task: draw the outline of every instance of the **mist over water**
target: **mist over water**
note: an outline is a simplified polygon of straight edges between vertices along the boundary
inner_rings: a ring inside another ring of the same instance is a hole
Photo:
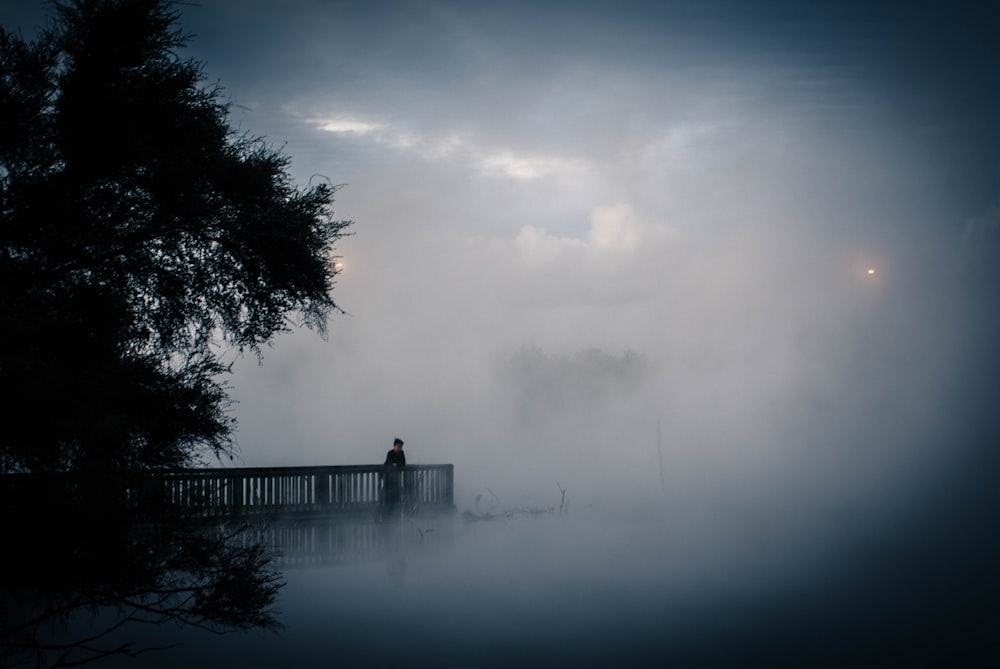
[[[412,517],[382,526],[379,548],[346,545],[341,559],[328,564],[289,563],[283,571],[287,583],[277,603],[285,629],[281,635],[250,634],[218,636],[193,630],[149,627],[129,632],[141,644],[183,643],[179,647],[142,656],[143,667],[231,665],[249,667],[332,664],[345,667],[390,666],[413,661],[425,666],[635,667],[656,666],[846,666],[879,666],[885,662],[910,664],[955,656],[956,648],[981,642],[992,621],[978,607],[997,582],[975,584],[954,578],[953,560],[936,560],[932,571],[915,566],[925,555],[914,541],[904,551],[870,529],[800,517],[793,512],[758,515],[752,510],[716,505],[706,523],[707,509],[667,509],[659,505],[580,510],[571,513],[514,511],[499,519],[467,522],[461,517]],[[111,658],[105,666],[132,666],[130,662]]]

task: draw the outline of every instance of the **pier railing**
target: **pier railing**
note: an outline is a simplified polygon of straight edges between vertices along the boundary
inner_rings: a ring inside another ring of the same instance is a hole
[[[402,470],[387,471],[382,465],[300,467],[189,469],[164,472],[157,475],[164,485],[167,502],[199,517],[224,517],[310,515],[374,512],[395,504],[406,510],[454,510],[454,483],[453,464],[441,465],[409,465]]]
[[[6,474],[0,477],[0,501],[8,513],[27,513],[73,503],[76,498],[116,500],[141,512],[163,505],[194,519],[219,519],[255,517],[296,517],[375,513],[397,508],[407,512],[454,510],[454,481],[453,464],[439,465],[408,465],[404,469],[388,471],[380,465],[296,467],[207,468],[173,470],[153,472],[125,481],[112,477],[98,481],[73,474]],[[96,487],[107,495],[81,495],[80,489]]]

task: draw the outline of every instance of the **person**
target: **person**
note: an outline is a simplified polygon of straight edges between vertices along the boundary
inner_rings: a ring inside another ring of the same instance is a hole
[[[403,450],[404,441],[398,437],[394,439],[392,450],[388,451],[384,464],[385,469],[384,478],[385,505],[391,508],[396,506],[401,501],[402,471],[406,464],[405,454]]]
[[[398,469],[404,467],[406,463],[405,454],[403,450],[404,441],[397,437],[394,441],[392,449],[387,453],[384,465],[388,468],[393,469]]]

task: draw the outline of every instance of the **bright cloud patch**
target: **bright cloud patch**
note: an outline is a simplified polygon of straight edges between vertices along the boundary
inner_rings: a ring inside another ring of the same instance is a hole
[[[543,227],[527,225],[521,227],[513,243],[518,256],[523,260],[533,264],[545,264],[563,262],[585,262],[604,259],[611,255],[621,256],[637,253],[643,249],[662,242],[671,236],[671,229],[646,223],[629,205],[620,203],[595,208],[591,215],[589,228],[584,239],[555,235]]]
[[[585,254],[588,246],[583,241],[567,237],[560,237],[553,235],[545,229],[527,224],[520,229],[514,241],[514,245],[520,258],[531,263],[546,264],[568,258],[578,254]]]
[[[571,165],[566,161],[549,157],[529,156],[522,156],[507,152],[501,152],[486,157],[482,162],[483,167],[488,171],[495,172],[500,172],[508,176],[524,180],[539,178],[570,169]]]
[[[591,218],[591,225],[588,235],[588,241],[592,251],[629,252],[634,251],[643,240],[644,231],[630,206],[623,204],[595,208]]]
[[[380,125],[347,118],[339,119],[323,119],[316,122],[320,129],[327,132],[338,133],[365,134],[373,132],[381,128]]]
[[[410,145],[417,146],[425,157],[431,159],[444,159],[453,156],[464,148],[465,144],[465,139],[461,134],[453,133],[440,138],[432,139],[425,139]]]

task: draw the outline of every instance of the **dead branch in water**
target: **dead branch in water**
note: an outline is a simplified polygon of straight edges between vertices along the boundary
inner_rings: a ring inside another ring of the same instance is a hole
[[[519,516],[536,516],[555,513],[555,507],[538,507],[532,506],[503,509],[496,510],[501,499],[487,487],[486,489],[493,498],[494,504],[485,512],[480,510],[481,493],[476,496],[474,504],[475,511],[467,510],[462,513],[465,523],[491,521],[509,519]],[[557,483],[559,489],[561,493],[561,500],[558,513],[564,513],[569,510],[566,501],[566,491]]]

